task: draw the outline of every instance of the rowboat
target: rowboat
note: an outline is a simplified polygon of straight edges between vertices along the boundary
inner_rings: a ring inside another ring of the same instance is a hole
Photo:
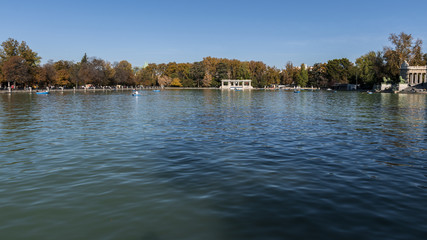
[[[44,94],[49,94],[49,92],[48,91],[44,91],[42,92],[36,92],[36,94],[41,94],[39,95]]]

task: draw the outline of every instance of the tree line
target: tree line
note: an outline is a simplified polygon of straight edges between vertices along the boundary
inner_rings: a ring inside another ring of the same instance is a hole
[[[282,85],[306,87],[310,86],[322,88],[331,87],[337,84],[360,84],[362,88],[370,88],[386,79],[391,82],[399,82],[399,67],[405,60],[411,65],[426,65],[427,55],[422,52],[422,39],[413,39],[413,35],[403,33],[397,34],[390,34],[389,39],[392,45],[384,47],[382,51],[371,51],[356,59],[355,64],[346,58],[329,60],[325,63],[317,63],[309,67],[304,64],[295,67],[292,62],[288,62],[283,69],[269,66],[260,61],[242,61],[233,59],[206,57],[201,61],[192,63],[179,63],[173,62],[156,64],[152,63],[140,67],[134,66],[126,60],[113,63],[94,57],[89,57],[85,54],[79,62],[63,60],[57,61],[49,61],[44,64],[40,64],[41,57],[28,46],[25,41],[20,42],[11,38],[3,42],[0,49],[0,82],[2,86],[13,85],[21,88],[26,87],[48,87],[52,86],[75,87],[84,86],[88,84],[95,86],[135,86],[139,85],[148,86],[197,87],[219,87],[222,79],[251,79],[253,86],[260,88],[273,85]]]

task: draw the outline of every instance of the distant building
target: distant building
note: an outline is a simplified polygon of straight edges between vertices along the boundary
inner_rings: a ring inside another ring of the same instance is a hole
[[[427,66],[409,66],[409,65],[406,60],[401,66],[400,70],[400,74],[403,80],[410,86],[427,86],[427,78],[426,80],[427,74]]]
[[[245,89],[251,89],[253,88],[251,85],[252,80],[236,80],[224,79],[226,80],[221,80],[221,89],[242,90]]]

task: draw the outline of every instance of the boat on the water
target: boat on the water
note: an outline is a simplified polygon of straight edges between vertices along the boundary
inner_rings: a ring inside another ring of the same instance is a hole
[[[141,96],[141,95],[138,91],[134,90],[133,89],[132,96]]]
[[[160,90],[153,90],[153,92],[160,92]]]
[[[44,94],[49,94],[49,91],[44,91],[42,92],[37,92],[35,93],[41,95]]]

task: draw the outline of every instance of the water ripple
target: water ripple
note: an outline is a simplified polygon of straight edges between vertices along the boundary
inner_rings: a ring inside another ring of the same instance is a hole
[[[426,150],[426,95],[409,95],[312,92],[257,91],[243,92],[208,90],[193,91],[171,90],[158,93],[146,91],[137,99],[130,97],[128,92],[54,93],[43,97],[26,94],[0,95],[0,213],[0,231],[6,239],[252,239],[421,239],[427,234],[425,203],[427,180],[425,156]]]

